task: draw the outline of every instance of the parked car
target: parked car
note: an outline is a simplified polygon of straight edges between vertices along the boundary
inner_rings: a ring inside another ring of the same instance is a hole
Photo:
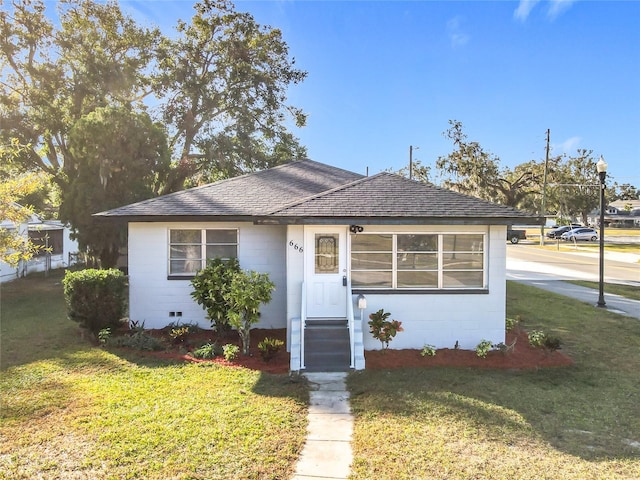
[[[526,238],[526,231],[524,230],[517,230],[509,228],[507,230],[507,240],[509,240],[512,244],[516,244],[521,240],[525,240]]]
[[[555,228],[546,233],[546,236],[551,239],[560,238],[562,234],[567,232],[576,227],[572,226],[562,226]]]
[[[579,228],[575,228],[569,231],[562,234],[560,238],[566,241],[577,241],[581,240],[590,241],[598,241],[598,234],[596,230],[592,228],[587,228],[581,227]]]

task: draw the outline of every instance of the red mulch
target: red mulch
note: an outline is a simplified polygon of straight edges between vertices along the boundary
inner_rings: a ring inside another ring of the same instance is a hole
[[[288,373],[290,364],[289,354],[286,350],[286,329],[252,329],[250,337],[250,352],[248,356],[238,354],[237,358],[231,362],[226,361],[221,355],[212,359],[197,359],[186,353],[180,352],[191,346],[199,346],[209,342],[217,342],[220,347],[228,343],[238,345],[241,349],[241,343],[237,332],[233,331],[220,336],[211,330],[203,330],[189,335],[186,344],[178,344],[171,350],[163,352],[144,352],[144,354],[158,358],[181,360],[197,363],[214,363],[226,366],[242,367],[274,374],[281,374]],[[279,339],[285,342],[285,347],[267,362],[264,361],[256,345],[266,337]],[[169,339],[168,335],[163,330],[154,330],[151,334]]]
[[[459,350],[446,348],[437,350],[435,356],[421,356],[420,351],[415,349],[376,351],[365,351],[366,368],[432,367],[437,366],[507,369],[533,369],[565,366],[573,364],[573,360],[567,355],[560,351],[549,352],[543,349],[530,346],[528,340],[527,332],[521,329],[515,329],[507,333],[506,344],[510,346],[516,337],[517,339],[512,351],[505,353],[498,351],[490,351],[485,358],[478,357],[474,350]]]
[[[572,364],[573,360],[561,351],[549,352],[543,349],[531,347],[528,341],[527,332],[519,328],[507,334],[506,344],[510,345],[517,336],[517,341],[512,351],[505,353],[494,351],[489,352],[485,358],[479,358],[474,350],[438,349],[435,356],[421,356],[419,349],[387,350],[365,351],[366,369],[385,369],[405,367],[431,367],[438,366],[507,369],[532,369],[567,366]],[[240,345],[239,338],[236,332],[230,332],[222,337],[216,337],[215,332],[206,330],[190,335],[186,345],[178,345],[172,350],[161,352],[145,352],[144,354],[160,358],[199,362],[210,362],[222,365],[242,367],[274,374],[285,374],[289,372],[289,354],[284,349],[276,354],[269,362],[265,362],[260,355],[257,344],[266,337],[276,338],[286,342],[286,329],[251,329],[250,356],[239,355],[233,362],[227,362],[222,356],[209,360],[196,359],[182,352],[190,345],[198,346],[210,341],[217,341],[220,346],[229,343]],[[154,331],[155,335],[166,337],[166,332]]]

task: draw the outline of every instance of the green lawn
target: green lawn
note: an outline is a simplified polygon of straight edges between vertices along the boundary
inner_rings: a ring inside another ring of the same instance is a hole
[[[77,327],[65,317],[59,277],[33,278],[1,286],[1,371],[0,478],[185,479],[290,478],[305,439],[307,394],[304,384],[291,382],[288,376],[266,375],[247,370],[206,364],[167,363],[145,357],[111,353],[80,339]],[[508,283],[508,314],[522,317],[525,328],[540,328],[562,338],[575,363],[572,367],[532,371],[510,371],[440,368],[358,372],[348,378],[355,418],[353,479],[487,479],[640,479],[640,322],[530,287]]]
[[[604,286],[605,300],[606,300],[607,295],[612,294],[621,296],[635,300],[640,300],[640,287],[621,284],[613,284],[609,283]],[[574,284],[597,290],[599,289],[599,283],[597,282],[576,280],[570,280],[567,282]]]
[[[63,478],[120,479],[133,478],[156,479],[221,479],[242,478],[281,479],[291,476],[305,437],[307,393],[304,384],[291,382],[288,376],[269,375],[243,369],[204,364],[168,363],[134,355],[118,355],[93,346],[79,337],[77,326],[65,318],[60,277],[30,278],[3,285],[1,293],[1,373],[0,479]]]
[[[353,445],[355,458],[353,473],[354,479],[466,479],[470,478],[513,479],[640,479],[640,322],[537,289],[509,282],[507,303],[509,316],[521,315],[525,328],[540,328],[562,338],[566,344],[564,350],[574,358],[575,366],[535,371],[509,371],[444,368],[366,371],[350,376],[349,383],[356,420]]]

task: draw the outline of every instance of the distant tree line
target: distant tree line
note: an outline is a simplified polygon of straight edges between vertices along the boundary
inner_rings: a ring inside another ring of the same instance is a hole
[[[418,160],[413,164],[413,179],[438,184],[446,188],[493,202],[541,214],[554,215],[565,218],[580,218],[586,225],[588,213],[599,207],[599,181],[596,170],[596,160],[591,150],[581,149],[574,155],[554,155],[542,160],[530,160],[516,166],[512,169],[500,165],[500,158],[486,150],[478,142],[469,140],[460,121],[450,119],[448,128],[443,135],[453,143],[453,151],[445,156],[438,157],[435,163],[435,171]],[[618,184],[607,174],[607,201],[640,199],[640,190],[630,184]],[[547,166],[547,187],[544,189],[545,162]],[[405,167],[398,172],[409,177],[409,170]],[[545,208],[542,212],[543,188],[545,191]]]

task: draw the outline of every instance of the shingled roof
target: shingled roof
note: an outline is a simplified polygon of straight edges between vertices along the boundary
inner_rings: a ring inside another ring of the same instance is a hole
[[[304,160],[287,164],[267,170],[238,177],[148,200],[97,214],[98,217],[120,218],[132,221],[207,220],[249,220],[259,223],[362,223],[366,224],[385,223],[412,224],[503,224],[531,222],[542,223],[540,217],[509,207],[496,204],[385,172],[368,177],[310,160]]]
[[[392,173],[383,172],[376,175],[359,179],[353,182],[296,202],[270,212],[269,217],[280,218],[284,220],[293,218],[355,220],[369,219],[373,224],[380,220],[390,221],[394,220],[406,223],[487,223],[487,219],[495,223],[510,223],[516,221],[541,221],[538,217],[511,207],[499,205],[421,182],[414,181]]]
[[[296,201],[334,188],[364,177],[359,174],[310,160],[292,162],[269,169],[154,198],[96,214],[99,218],[121,218],[130,221],[166,221],[188,217],[197,217],[197,220],[206,219],[228,220],[232,219],[251,218],[262,215]]]

